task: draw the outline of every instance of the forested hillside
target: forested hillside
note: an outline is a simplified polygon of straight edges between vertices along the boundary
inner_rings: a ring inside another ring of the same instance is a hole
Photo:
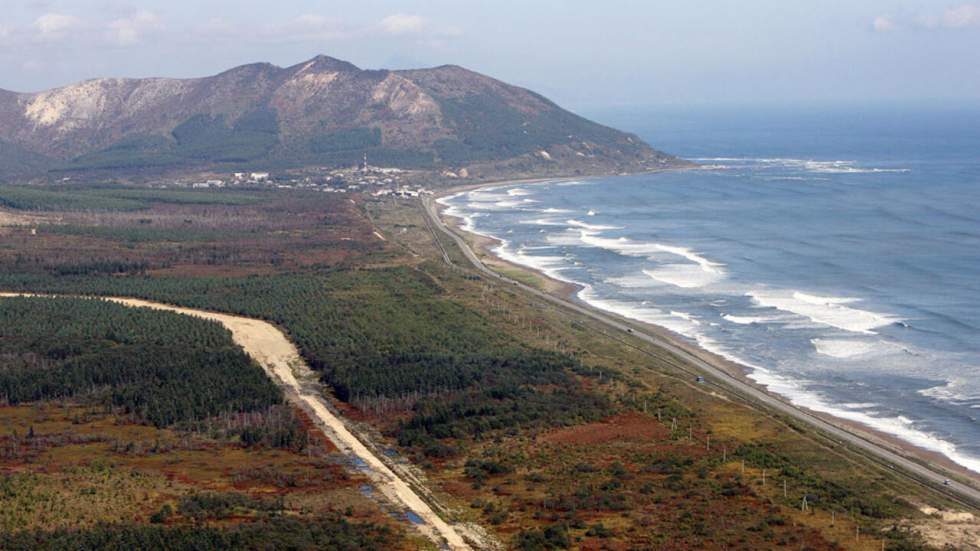
[[[252,167],[257,170],[353,165],[367,154],[376,165],[428,170],[487,165],[540,174],[600,174],[668,168],[688,164],[651,148],[636,136],[611,129],[571,113],[535,93],[456,66],[406,71],[362,70],[349,63],[322,56],[288,67],[259,63],[237,67],[211,77],[191,79],[97,79],[39,93],[0,93],[0,174],[9,177],[79,174],[101,171],[116,174],[209,169],[228,171]]]

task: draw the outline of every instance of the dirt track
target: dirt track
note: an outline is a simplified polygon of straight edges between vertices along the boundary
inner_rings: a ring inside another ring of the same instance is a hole
[[[481,541],[482,537],[467,527],[450,525],[437,515],[429,505],[399,476],[364,445],[330,409],[322,395],[314,390],[305,389],[300,379],[315,379],[315,375],[300,357],[298,351],[286,335],[272,324],[259,320],[231,315],[179,307],[137,299],[113,297],[104,297],[108,300],[128,306],[149,308],[185,314],[219,322],[231,331],[235,341],[266,370],[270,377],[282,387],[288,399],[314,414],[324,433],[338,448],[363,462],[363,469],[378,490],[392,503],[414,514],[422,521],[412,522],[420,532],[439,545],[444,545],[453,550],[467,550],[471,549],[459,532],[464,531],[472,540]],[[25,293],[0,293],[0,297],[31,296]]]

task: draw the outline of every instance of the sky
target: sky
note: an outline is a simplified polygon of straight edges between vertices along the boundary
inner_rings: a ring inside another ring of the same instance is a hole
[[[568,107],[589,110],[676,105],[917,102],[940,105],[956,102],[980,105],[980,2],[929,0],[377,0],[3,0],[0,15],[0,88],[21,92],[38,91],[94,77],[203,77],[247,62],[266,61],[287,67],[321,53],[350,61],[363,68],[400,68],[457,64],[539,92]]]

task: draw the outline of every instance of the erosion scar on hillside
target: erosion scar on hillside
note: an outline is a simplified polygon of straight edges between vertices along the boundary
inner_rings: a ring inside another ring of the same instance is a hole
[[[466,539],[475,542],[482,548],[484,539],[475,529],[449,524],[436,514],[426,501],[388,466],[365,446],[330,409],[324,397],[313,389],[304,388],[300,380],[317,378],[301,358],[296,347],[277,327],[264,321],[243,317],[186,308],[137,299],[116,297],[98,297],[106,300],[127,306],[163,310],[219,322],[232,333],[234,341],[262,366],[273,381],[280,385],[291,402],[313,414],[325,436],[340,449],[352,455],[358,460],[375,486],[393,504],[416,515],[422,522],[412,522],[421,533],[439,545],[446,545],[453,550],[472,550]],[[50,296],[25,293],[0,293],[0,297],[35,296]]]

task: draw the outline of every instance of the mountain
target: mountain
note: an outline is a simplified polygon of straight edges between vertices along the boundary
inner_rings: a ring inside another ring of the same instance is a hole
[[[683,162],[654,150],[637,137],[597,124],[564,110],[541,95],[456,66],[401,71],[363,70],[345,61],[322,56],[285,69],[266,63],[244,65],[211,77],[191,79],[99,79],[38,93],[17,93],[0,90],[0,175],[16,176],[99,170],[165,171],[197,168],[334,166],[354,164],[367,154],[374,165],[432,169],[474,167],[503,171],[589,173],[639,170],[669,166]]]

